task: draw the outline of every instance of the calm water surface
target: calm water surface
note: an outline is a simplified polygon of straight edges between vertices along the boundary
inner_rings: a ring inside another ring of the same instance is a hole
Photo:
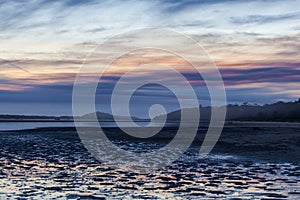
[[[22,130],[39,128],[52,127],[74,127],[74,122],[0,122],[0,131],[11,130]],[[84,122],[80,123],[80,126],[89,127],[93,127],[97,126],[97,123],[93,122]],[[101,127],[117,127],[117,125],[113,122],[101,122]],[[126,122],[120,122],[121,127],[126,127],[130,126],[130,123]],[[138,122],[137,124],[141,126],[145,126],[150,124],[147,122]],[[152,123],[151,126],[159,126],[162,124],[158,123]],[[166,125],[173,126],[171,125],[173,124],[169,123]]]

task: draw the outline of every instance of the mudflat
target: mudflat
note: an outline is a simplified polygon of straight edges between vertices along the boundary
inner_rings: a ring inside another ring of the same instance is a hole
[[[1,151],[0,174],[0,198],[19,198],[96,199],[118,199],[122,198],[139,199],[183,199],[216,198],[229,199],[233,198],[250,199],[300,199],[300,127],[277,124],[258,125],[243,123],[230,123],[225,126],[220,138],[212,152],[206,158],[200,158],[198,154],[201,143],[205,135],[207,126],[200,127],[194,142],[187,152],[171,165],[164,168],[146,173],[140,173],[128,171],[124,168],[112,168],[97,160],[89,153],[82,143],[74,127],[56,128],[42,128],[29,130],[1,132],[0,143]],[[153,137],[145,140],[131,137],[123,133],[117,128],[103,128],[107,136],[116,145],[126,150],[137,151],[149,151],[160,148],[169,142],[176,133],[177,127],[163,128],[160,133]]]

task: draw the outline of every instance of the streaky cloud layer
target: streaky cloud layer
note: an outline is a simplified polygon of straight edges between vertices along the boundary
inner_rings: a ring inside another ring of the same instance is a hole
[[[71,99],[72,87],[76,74],[83,63],[90,66],[90,71],[86,76],[84,84],[98,80],[95,74],[98,68],[103,66],[104,60],[110,58],[108,54],[95,54],[86,61],[86,56],[96,47],[109,38],[116,34],[145,27],[168,28],[185,34],[191,37],[201,45],[219,68],[223,77],[228,96],[229,103],[238,103],[246,101],[257,103],[267,103],[282,100],[290,101],[299,98],[300,62],[299,58],[300,44],[300,17],[299,0],[291,1],[233,1],[227,0],[191,1],[135,1],[131,0],[123,1],[50,1],[36,0],[26,3],[19,1],[0,1],[0,94],[2,103],[16,103],[33,102],[70,104]],[[104,88],[102,96],[108,96],[115,83],[131,64],[136,62],[151,63],[152,57],[147,57],[148,51],[141,52],[140,57],[123,59],[121,63],[116,62],[101,80]],[[202,79],[191,71],[186,70],[188,63],[161,53],[155,64],[174,66],[185,75],[196,89],[199,99],[204,100],[204,105],[209,99]],[[171,102],[173,98],[169,92],[157,86],[143,88],[137,95],[148,98],[150,94],[167,102]],[[154,70],[140,74],[132,78],[141,79],[150,73],[153,77],[173,79],[165,72]],[[188,52],[196,57],[198,52]],[[145,99],[136,101],[142,104]],[[120,49],[124,43],[119,41]],[[107,99],[101,102],[109,103]]]

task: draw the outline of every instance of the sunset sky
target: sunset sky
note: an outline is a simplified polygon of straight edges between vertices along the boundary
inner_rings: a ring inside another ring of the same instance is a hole
[[[206,51],[214,63],[218,66],[224,81],[228,103],[239,103],[246,102],[262,104],[275,102],[280,100],[287,101],[293,101],[300,97],[299,85],[300,81],[300,1],[296,0],[284,1],[229,1],[213,0],[205,1],[199,0],[177,1],[173,0],[135,1],[94,1],[90,0],[60,1],[33,0],[26,3],[19,1],[0,1],[0,114],[25,114],[68,115],[72,113],[71,105],[73,84],[75,76],[88,54],[96,47],[107,39],[117,34],[142,28],[166,28],[188,35],[198,42]],[[144,116],[145,105],[150,104],[149,91],[155,100],[159,99],[169,106],[169,110],[173,110],[177,107],[171,103],[175,97],[168,91],[158,86],[149,85],[143,89],[149,93],[141,91],[136,100],[137,115]],[[126,58],[121,62],[117,63],[105,78],[102,86],[106,90],[111,90],[119,75],[126,70]],[[191,79],[194,75],[185,69],[186,63],[169,59],[167,55],[157,64],[177,65]],[[98,105],[108,113],[109,93],[99,93]],[[207,92],[198,92],[200,104],[207,105]],[[162,74],[159,70],[151,72],[153,77],[162,78],[167,77],[169,73]],[[92,64],[101,66],[102,62],[95,57]],[[92,71],[87,76],[87,82],[94,80]],[[135,78],[144,78],[139,73]],[[198,87],[194,77],[195,86]]]

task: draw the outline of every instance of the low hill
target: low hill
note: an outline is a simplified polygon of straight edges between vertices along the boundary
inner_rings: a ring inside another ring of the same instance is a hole
[[[141,119],[136,117],[120,116],[116,116],[114,117],[113,115],[106,113],[100,112],[96,112],[96,116],[97,116],[98,121],[115,121],[116,118],[119,121],[127,121],[131,120],[138,121],[145,121],[148,119]],[[95,113],[92,113],[84,115],[78,118],[81,118],[79,119],[86,120],[93,119],[93,118],[95,114]]]
[[[239,105],[228,105],[227,107],[226,120],[229,121],[235,121],[233,120],[240,121],[295,121],[300,122],[300,98],[296,101],[292,102],[284,102],[280,101],[272,104],[258,105],[250,105],[246,103]],[[211,107],[201,107],[200,110],[201,121],[209,121],[211,113]],[[181,110],[178,110],[167,114],[167,121],[180,121]],[[158,116],[153,119],[159,121],[166,116]],[[187,112],[191,112],[193,108],[189,108],[187,109],[183,109]]]

